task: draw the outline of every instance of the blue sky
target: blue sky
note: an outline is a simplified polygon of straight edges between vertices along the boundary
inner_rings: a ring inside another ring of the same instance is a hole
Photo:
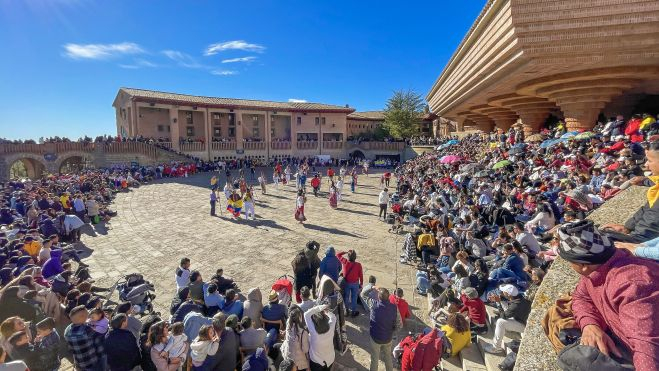
[[[119,87],[124,86],[199,95],[284,101],[296,99],[340,105],[347,104],[359,110],[380,110],[394,89],[410,89],[425,95],[484,5],[485,0],[443,1],[305,1],[270,0],[254,1],[196,0],[160,1],[22,0],[0,0],[0,43],[4,46],[0,66],[0,137],[15,139],[57,135],[75,138],[84,135],[116,134],[114,111],[111,105]]]

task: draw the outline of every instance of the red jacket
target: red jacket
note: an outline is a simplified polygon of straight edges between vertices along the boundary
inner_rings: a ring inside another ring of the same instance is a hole
[[[408,303],[402,298],[398,297],[391,293],[389,299],[390,303],[397,305],[401,318],[403,321],[407,318],[411,317],[411,316]]]
[[[469,319],[474,323],[481,325],[484,325],[486,322],[486,310],[485,305],[480,298],[472,299],[468,298],[465,294],[461,294],[460,300],[462,301],[463,305],[458,312],[468,312]]]
[[[643,141],[644,137],[643,136],[640,132],[640,127],[642,120],[640,119],[632,119],[630,120],[629,120],[625,129],[625,135],[629,136],[631,141],[635,143],[637,143]]]
[[[341,252],[337,254],[337,256],[341,263],[343,268],[342,272],[346,283],[358,283],[361,287],[363,284],[363,272],[361,264],[357,262],[351,262],[342,256],[348,252]]]
[[[426,335],[417,342],[414,352],[411,370],[418,371],[432,371],[438,364],[443,353],[443,346],[442,339],[439,335],[439,330],[435,327],[431,332]]]

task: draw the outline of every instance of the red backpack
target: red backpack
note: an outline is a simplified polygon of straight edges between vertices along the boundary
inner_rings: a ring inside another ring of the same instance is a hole
[[[440,359],[445,353],[443,337],[443,333],[435,327],[431,332],[421,338],[417,343],[414,351],[411,371],[432,371],[434,367],[438,365]]]

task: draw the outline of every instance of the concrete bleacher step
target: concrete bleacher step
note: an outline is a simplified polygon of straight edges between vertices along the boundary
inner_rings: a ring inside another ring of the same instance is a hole
[[[492,344],[494,336],[494,331],[497,318],[495,314],[496,309],[492,306],[486,305],[488,329],[488,333],[478,336],[478,345],[472,344],[472,346],[479,354],[480,359],[482,363],[482,366],[475,364],[471,367],[483,367],[481,368],[474,368],[471,370],[478,370],[497,371],[499,370],[498,365],[504,360],[506,353],[498,354],[492,354],[484,352],[483,347],[484,343]],[[519,340],[521,338],[520,334],[508,331],[504,337],[504,344],[509,342],[515,339]],[[468,370],[463,361],[463,369],[464,371]],[[476,357],[470,354],[470,358],[475,359]]]
[[[482,355],[481,350],[477,344],[471,344],[460,351],[460,358],[462,365],[462,371],[487,371],[486,363]]]
[[[459,356],[454,356],[447,359],[443,359],[441,362],[441,370],[444,371],[461,371],[463,370],[461,360]]]

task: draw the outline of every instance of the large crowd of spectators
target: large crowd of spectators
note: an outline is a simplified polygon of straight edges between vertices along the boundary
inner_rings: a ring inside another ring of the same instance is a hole
[[[401,289],[379,287],[375,276],[366,277],[355,250],[338,251],[328,246],[321,255],[319,245],[312,240],[291,259],[294,280],[280,279],[265,293],[254,287],[241,294],[237,284],[220,270],[205,278],[188,258],[182,258],[171,283],[178,288],[168,315],[136,316],[145,308],[127,298],[111,308],[105,300],[107,288],[96,286],[76,247],[84,225],[102,223],[114,215],[109,206],[114,194],[155,178],[180,176],[217,168],[220,164],[191,162],[148,167],[96,170],[74,175],[51,176],[35,181],[13,180],[2,185],[0,203],[0,360],[20,369],[55,370],[67,354],[78,370],[176,370],[182,368],[198,370],[329,370],[349,345],[346,323],[362,309],[369,317],[371,370],[377,370],[380,358],[391,371],[395,358],[403,370],[431,369],[443,359],[457,354],[478,335],[488,332],[486,304],[497,308],[493,342],[484,346],[486,352],[503,354],[506,348],[517,349],[513,344],[503,344],[507,332],[523,332],[532,302],[547,270],[559,255],[582,277],[562,318],[548,318],[548,336],[557,349],[565,347],[560,359],[567,363],[597,358],[612,367],[628,364],[640,370],[656,370],[659,364],[659,324],[653,315],[658,308],[659,166],[659,141],[647,133],[613,135],[601,126],[591,133],[548,133],[556,142],[528,143],[518,129],[492,135],[470,135],[458,141],[447,138],[431,141],[441,148],[406,162],[395,170],[396,193],[390,196],[384,188],[378,202],[389,202],[391,223],[407,229],[400,261],[416,265],[417,293],[429,296],[428,329],[395,341],[395,333],[412,314]],[[631,185],[647,185],[647,203],[624,224],[595,225],[585,217],[621,190]]]

